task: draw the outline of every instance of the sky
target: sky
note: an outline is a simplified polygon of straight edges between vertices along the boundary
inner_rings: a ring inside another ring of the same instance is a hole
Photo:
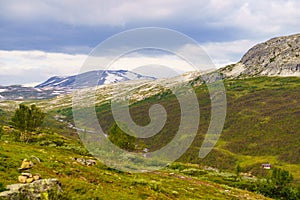
[[[257,1],[233,0],[155,0],[148,1],[140,0],[88,0],[0,0],[0,85],[22,84],[31,85],[44,81],[52,76],[61,76],[77,74],[90,53],[97,45],[116,34],[135,28],[150,27],[160,27],[174,30],[184,34],[196,41],[205,51],[211,59],[216,67],[220,67],[239,61],[245,52],[255,44],[277,36],[288,35],[300,32],[300,0],[261,0]],[[153,57],[140,54],[127,57],[117,63],[119,68],[128,67],[142,61],[142,64],[151,64]],[[156,54],[154,64],[159,63],[163,59],[167,65],[176,66],[182,62],[175,56],[169,56],[162,53],[161,57]],[[193,47],[189,48],[181,46],[178,50],[185,48],[185,51],[193,53]]]

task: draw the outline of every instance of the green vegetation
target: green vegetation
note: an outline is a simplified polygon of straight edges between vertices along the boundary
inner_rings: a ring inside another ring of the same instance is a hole
[[[7,190],[6,189],[4,184],[0,182],[0,192]]]
[[[16,109],[16,110],[13,117],[12,118],[12,122],[14,126],[18,129],[22,131],[33,131],[39,126],[42,124],[46,114],[42,112],[40,108],[39,108],[35,105],[31,105],[30,107],[23,104],[20,104],[18,109]]]
[[[58,199],[241,199],[245,198],[254,199],[266,199],[261,195],[242,190],[223,184],[219,184],[213,181],[210,181],[210,177],[220,176],[217,173],[208,171],[200,166],[195,166],[177,163],[183,169],[180,171],[171,166],[163,170],[159,171],[137,174],[126,173],[109,168],[97,161],[97,164],[93,166],[87,166],[75,161],[74,158],[78,158],[93,159],[89,154],[82,154],[74,149],[66,148],[67,145],[72,145],[78,148],[84,148],[75,140],[66,138],[54,133],[48,131],[38,134],[36,139],[30,143],[19,142],[15,142],[11,134],[12,128],[5,126],[3,138],[0,141],[0,175],[3,186],[10,184],[16,183],[19,173],[17,169],[25,157],[35,163],[30,173],[37,173],[41,174],[42,178],[58,178],[62,184],[63,193]],[[226,176],[221,175],[223,179]],[[208,176],[201,176],[206,174]]]
[[[300,112],[300,79],[296,77],[256,77],[254,78],[225,80],[224,84],[226,89],[227,101],[227,114],[224,128],[218,143],[208,156],[203,159],[198,158],[199,149],[201,145],[209,124],[210,116],[210,97],[205,85],[199,85],[196,80],[190,85],[197,85],[195,88],[198,98],[201,116],[200,119],[199,131],[192,145],[178,161],[189,163],[197,163],[215,167],[221,169],[234,171],[237,163],[239,163],[243,170],[258,176],[263,175],[261,171],[261,164],[270,162],[272,165],[282,167],[292,172],[296,180],[300,180],[300,136]],[[130,111],[132,117],[135,122],[140,125],[147,125],[150,121],[148,115],[148,111],[151,105],[159,103],[166,109],[168,116],[165,126],[159,133],[152,137],[141,141],[152,151],[161,148],[170,142],[177,132],[180,121],[180,108],[177,99],[172,93],[168,92],[156,95],[136,103],[131,106]],[[107,134],[114,123],[110,108],[110,104],[106,102],[105,104],[97,105],[96,110],[99,120],[100,125]],[[71,108],[65,107],[56,111],[57,113],[67,118],[63,119],[72,123],[72,113]],[[139,138],[136,142],[140,142]]]
[[[270,61],[269,59],[270,63],[274,62],[276,57],[272,57],[271,59],[270,57]]]
[[[16,141],[20,140],[22,141],[29,142],[31,139],[32,135],[32,131],[36,130],[36,128],[42,124],[46,114],[42,112],[40,108],[39,108],[35,105],[31,105],[30,107],[23,104],[20,104],[18,109],[16,109],[14,114],[11,120],[14,127],[18,129],[13,131],[13,135],[14,135]]]
[[[0,140],[2,136],[4,133],[3,128],[4,127],[0,126]]]
[[[255,175],[260,175],[261,163],[270,162],[276,166],[284,166],[295,174],[296,179],[300,178],[300,153],[299,149],[300,143],[299,135],[300,125],[300,118],[299,114],[300,106],[300,79],[293,77],[284,78],[272,77],[260,77],[244,79],[226,80],[224,84],[226,88],[228,105],[227,108],[227,115],[223,131],[220,139],[216,147],[206,158],[202,159],[198,158],[199,149],[201,145],[209,124],[210,116],[210,101],[208,92],[205,85],[195,87],[198,98],[201,116],[198,134],[195,139],[190,149],[181,157],[179,161],[184,162],[200,163],[222,169],[234,170],[238,161],[245,171],[250,171]],[[177,132],[180,121],[180,107],[174,95],[167,93],[162,99],[157,95],[136,103],[130,107],[130,112],[132,117],[135,122],[140,125],[145,125],[149,123],[148,111],[150,106],[156,103],[160,103],[166,109],[168,116],[165,126],[156,136],[142,140],[151,151],[161,148],[170,142]],[[114,122],[112,115],[109,108],[109,104],[99,105],[96,109],[101,127],[108,133]],[[72,121],[70,114],[66,119]],[[69,113],[66,108],[64,112]]]
[[[239,163],[236,167],[236,178],[239,179],[240,179],[240,175],[242,171],[240,164]]]
[[[106,199],[110,198],[137,199],[210,199],[243,199],[248,195],[253,199],[261,199],[262,197],[242,190],[252,191],[272,198],[299,199],[298,183],[300,178],[300,79],[295,77],[257,77],[244,79],[225,80],[224,84],[226,88],[228,105],[227,110],[227,115],[222,135],[215,148],[202,160],[197,156],[209,124],[210,116],[210,97],[205,85],[200,85],[192,82],[195,88],[201,113],[199,131],[190,148],[179,158],[178,162],[171,165],[166,169],[156,172],[141,174],[129,174],[116,171],[108,168],[99,163],[95,166],[91,167],[82,166],[70,159],[70,157],[84,157],[89,158],[90,156],[75,136],[75,131],[68,127],[68,123],[73,123],[72,116],[72,111],[70,107],[58,107],[49,111],[41,128],[31,132],[33,136],[27,145],[17,140],[20,130],[4,126],[1,141],[0,177],[5,177],[2,182],[6,184],[16,182],[16,174],[14,170],[23,158],[35,155],[43,161],[36,164],[35,169],[40,170],[44,177],[57,177],[62,181],[65,194],[75,199],[83,196],[89,199],[101,198]],[[180,120],[180,108],[176,97],[168,91],[163,94],[156,95],[133,104],[130,109],[130,113],[134,121],[140,125],[147,125],[150,121],[148,113],[150,106],[158,102],[166,109],[168,116],[165,126],[157,135],[146,139],[134,139],[125,134],[116,126],[108,103],[97,105],[96,110],[100,125],[114,143],[125,149],[133,149],[133,144],[142,144],[152,152],[161,148],[171,141],[176,134]],[[4,119],[2,125],[7,125],[6,119],[11,111],[1,107],[3,114],[0,119]],[[273,167],[270,171],[262,169],[262,163],[271,163]],[[57,121],[56,116],[60,116],[63,122]],[[209,170],[204,166],[209,166],[217,170]],[[43,101],[40,105],[47,105],[47,101]],[[120,137],[125,138],[118,141]],[[18,151],[21,147],[22,151]]]
[[[135,150],[135,146],[136,138],[127,134],[120,129],[116,123],[111,127],[109,135],[109,137],[107,138],[111,139],[109,140],[119,147],[123,149],[125,149],[131,151]]]
[[[272,169],[272,175],[268,175],[265,179],[261,179],[257,181],[253,182],[240,182],[237,186],[237,187],[262,194],[269,197],[277,199],[299,199],[300,197],[300,190],[294,186],[292,186],[293,176],[287,171],[279,168],[276,168]]]

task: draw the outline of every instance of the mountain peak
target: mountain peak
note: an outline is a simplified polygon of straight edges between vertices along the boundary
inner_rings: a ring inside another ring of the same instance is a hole
[[[220,71],[226,77],[238,77],[261,76],[300,76],[300,34],[293,34],[295,35],[285,36],[273,38],[267,41],[256,45],[250,49],[248,51],[242,58],[238,63],[224,67]]]
[[[148,79],[152,80],[156,78],[154,77],[146,76],[127,70],[93,70],[95,71],[90,71],[82,73],[77,75],[61,77],[59,76],[55,76],[50,78],[46,81],[34,87],[43,89],[48,88],[64,88],[73,89],[74,87],[79,88],[89,87],[97,85],[109,84],[113,83],[117,83],[125,81],[143,79]]]

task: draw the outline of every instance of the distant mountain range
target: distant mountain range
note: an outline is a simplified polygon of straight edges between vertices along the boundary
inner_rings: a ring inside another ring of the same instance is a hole
[[[80,75],[69,76],[63,77],[55,76],[50,78],[46,81],[34,87],[37,88],[44,89],[48,89],[59,88],[57,89],[65,88],[70,89],[79,88],[83,88],[98,85],[117,83],[125,81],[134,80],[146,79],[150,80],[154,80],[155,78],[156,77],[145,76],[131,71],[125,70],[98,70],[94,71],[91,71],[79,74]]]
[[[249,50],[242,58],[240,61],[235,64],[226,66],[217,70],[222,74],[224,78],[243,78],[259,76],[300,76],[300,34],[295,34],[289,36],[277,37],[256,45]],[[51,98],[63,94],[71,92],[75,88],[86,88],[91,86],[115,83],[119,83],[124,81],[146,79],[154,80],[155,77],[146,76],[126,70],[99,70],[95,71],[90,71],[78,75],[62,77],[56,76],[50,78],[46,81],[34,87],[24,87],[19,85],[7,86],[0,86],[0,99],[42,99]]]
[[[59,76],[55,76],[50,78],[44,82],[33,87],[26,87],[19,85],[4,86],[0,86],[0,100],[12,100],[35,99],[44,99],[51,98],[57,96],[61,94],[65,94],[70,92],[74,89],[84,88],[99,85],[118,83],[126,81],[135,80],[147,79],[148,80],[154,80],[156,77],[145,76],[131,71],[125,70],[98,70],[82,73],[77,75],[61,77]]]

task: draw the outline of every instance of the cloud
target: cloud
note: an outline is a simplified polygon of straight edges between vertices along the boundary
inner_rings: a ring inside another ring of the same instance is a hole
[[[200,43],[197,46],[189,44],[185,45],[178,49],[179,54],[183,53],[185,55],[189,55],[189,58],[193,59],[197,62],[199,67],[203,67],[207,66],[207,69],[224,67],[226,65],[238,62],[245,53],[253,46],[259,42],[255,40],[233,40],[235,41],[219,42],[212,42]]]
[[[59,0],[48,0],[44,1],[30,0],[26,1],[19,0],[7,1],[3,0],[1,7],[1,15],[7,18],[33,21],[40,20],[53,20],[60,22],[76,25],[103,25],[121,26],[134,19],[142,20],[147,19],[160,19],[168,16],[172,14],[172,6],[171,8],[172,1],[166,1],[162,3],[157,0],[151,1],[109,1],[89,0],[91,1],[78,0],[75,2],[71,0],[57,1]]]
[[[60,53],[49,53],[41,51],[7,51],[1,50],[0,53],[0,74],[1,80],[0,84],[21,84],[35,82],[39,82],[43,81],[51,76],[58,75],[66,75],[77,74],[82,64],[87,56],[80,54],[76,55]]]
[[[134,70],[142,66],[144,66],[144,71],[148,71],[147,75],[150,75],[151,69],[145,69],[153,67],[155,74],[159,66],[163,69],[171,69],[178,74],[183,72],[197,70],[188,62],[193,58],[203,54],[203,58],[194,60],[199,61],[197,68],[201,70],[205,70],[209,68],[222,67],[228,64],[237,62],[246,51],[255,44],[257,43],[257,41],[247,40],[235,40],[237,41],[223,42],[214,42],[204,43],[200,45],[201,50],[199,53],[199,46],[196,47],[189,44],[179,47],[175,54],[158,52],[134,52],[123,56],[115,60],[107,54],[105,57],[97,58],[92,62],[94,66],[89,66],[84,69],[82,67],[88,56],[87,54],[77,54],[55,53],[51,53],[43,51],[0,51],[0,74],[1,80],[0,84],[20,84],[36,82],[41,82],[52,76],[69,75],[76,74],[83,71],[107,69],[107,66],[102,66],[101,63],[111,63],[109,69],[123,69]],[[189,58],[181,58],[176,55],[189,55]],[[211,60],[215,65],[206,66],[203,64],[210,64]],[[166,77],[169,75],[163,73],[161,77]]]
[[[276,0],[272,1],[264,0],[259,1],[237,0],[212,0],[208,1],[200,0],[163,0],[139,1],[131,0],[127,1],[121,0],[108,1],[102,0],[92,0],[88,1],[80,0],[75,1],[69,0],[62,1],[54,0],[46,0],[42,1],[36,0],[0,0],[0,40],[2,50],[38,50],[71,53],[85,53],[110,36],[128,29],[147,26],[154,26],[174,29],[190,36],[199,42],[223,42],[237,40],[256,40],[261,41],[275,36],[292,34],[299,31],[300,23],[300,13],[298,9],[300,5],[300,0]]]
[[[13,83],[38,82],[54,75],[76,74],[79,70],[89,51],[99,43],[114,34],[132,28],[147,26],[154,26],[170,28],[183,32],[198,41],[217,67],[238,61],[245,52],[254,44],[276,36],[285,35],[299,32],[300,23],[299,0],[276,0],[272,1],[264,0],[259,1],[239,0],[211,0],[207,1],[187,0],[160,0],[142,1],[130,0],[126,1],[120,0],[107,1],[103,0],[92,0],[88,1],[80,0],[75,1],[71,0],[46,0],[42,1],[36,0],[0,0],[0,40],[2,51],[0,51],[0,84]],[[169,56],[155,58],[139,55],[125,58],[119,61],[119,65],[133,66],[138,65],[141,61],[154,64],[163,58],[166,65],[179,66],[185,66],[178,60]],[[186,45],[179,48],[178,52],[189,53],[190,57],[197,56],[197,50],[192,46]]]
[[[61,53],[49,53],[41,51],[5,51],[1,50],[0,53],[0,85],[21,84],[28,84],[45,81],[47,79],[52,76],[61,76],[77,74],[80,72],[93,70],[108,69],[113,69],[142,70],[147,71],[147,75],[151,75],[151,69],[153,74],[157,75],[158,67],[162,67],[163,71],[171,72],[165,69],[172,69],[174,74],[175,73],[179,74],[185,71],[191,71],[195,70],[190,64],[174,55],[156,55],[154,56],[136,53],[130,54],[119,58],[115,60],[108,55],[105,57],[98,58],[93,61],[94,65],[91,67],[83,68],[85,61],[88,57],[88,55],[80,54],[74,54],[76,55]],[[107,63],[113,61],[110,66],[101,66],[101,63]],[[168,77],[170,74],[161,74],[161,77]]]
[[[236,9],[231,13],[226,15],[219,20],[216,24],[218,26],[225,26],[238,27],[241,29],[254,33],[262,35],[263,34],[277,34],[283,32],[290,32],[299,31],[300,19],[300,12],[297,10],[300,6],[300,2],[295,0],[284,1],[278,0],[276,1],[245,1]]]
[[[152,67],[156,66],[154,70],[159,70],[158,67],[164,68],[168,68],[173,70],[179,74],[180,73],[188,71],[195,71],[196,69],[187,62],[179,57],[175,55],[169,55],[149,56],[148,56],[136,54],[134,55],[129,55],[125,57],[121,57],[120,59],[116,60],[111,64],[111,68],[109,69],[120,69],[125,68],[130,70],[134,70],[141,67]],[[168,75],[163,73],[162,77],[168,77]],[[148,75],[150,75],[151,71],[150,69]]]
[[[234,40],[236,41],[220,42],[213,42],[205,43],[201,45],[203,49],[207,52],[208,56],[212,59],[214,64],[219,68],[219,67],[223,67],[226,65],[238,62],[245,53],[253,46],[259,42],[255,40]]]
[[[235,0],[212,0],[208,1],[182,0],[167,0],[135,1],[131,0],[127,1],[119,0],[114,1],[96,0],[85,1],[81,0],[74,1],[70,0],[59,1],[57,0],[44,0],[46,1],[30,0],[25,1],[19,0],[1,0],[0,16],[7,19],[18,21],[52,21],[69,24],[76,26],[82,25],[91,26],[105,25],[123,27],[129,24],[147,24],[147,22],[156,22],[161,25],[174,24],[178,24],[194,22],[189,26],[232,27],[261,34],[275,34],[281,31],[292,31],[299,30],[296,26],[300,26],[300,13],[298,9],[300,6],[300,2],[296,0],[289,0],[285,1],[279,0],[270,1],[266,0],[259,1]]]

